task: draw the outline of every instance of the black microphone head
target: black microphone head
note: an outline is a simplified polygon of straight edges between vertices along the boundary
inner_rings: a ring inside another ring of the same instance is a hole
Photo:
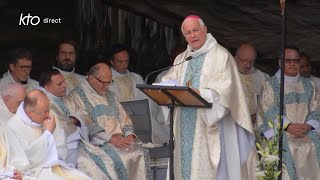
[[[188,56],[186,59],[186,61],[188,61],[192,59],[192,56]]]

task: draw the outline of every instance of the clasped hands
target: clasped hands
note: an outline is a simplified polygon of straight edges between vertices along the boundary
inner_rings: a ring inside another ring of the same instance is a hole
[[[127,151],[133,147],[134,143],[136,140],[137,139],[135,135],[131,134],[126,137],[125,137],[121,134],[114,134],[116,135],[112,135],[111,140],[110,138],[109,143],[119,148]]]
[[[312,128],[309,124],[303,123],[290,123],[287,128],[286,131],[291,134],[299,138],[304,137],[308,132],[312,130]]]

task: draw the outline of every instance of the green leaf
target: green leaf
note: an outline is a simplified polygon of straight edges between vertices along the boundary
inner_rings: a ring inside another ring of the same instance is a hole
[[[269,120],[268,122],[268,126],[273,129],[274,126],[273,125]]]

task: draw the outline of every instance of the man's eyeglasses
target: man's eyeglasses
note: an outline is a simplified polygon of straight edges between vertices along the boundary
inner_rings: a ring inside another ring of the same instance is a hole
[[[104,85],[111,85],[115,82],[113,80],[109,81],[103,81],[96,77],[97,76],[91,75],[92,76],[97,80]]]
[[[34,110],[29,110],[39,115],[43,115],[42,116],[50,112],[51,108],[51,106],[49,106],[47,110],[42,112],[38,112]]]
[[[23,71],[27,70],[31,70],[32,66],[32,65],[27,66],[15,65],[19,67],[21,67],[19,68]]]
[[[191,31],[187,31],[183,34],[186,36],[191,36],[192,33],[196,34],[200,32],[201,31],[203,27],[199,27],[195,28]]]
[[[285,63],[289,63],[288,64],[293,62],[293,63],[297,64],[300,63],[300,58],[295,58],[291,59],[285,59]]]

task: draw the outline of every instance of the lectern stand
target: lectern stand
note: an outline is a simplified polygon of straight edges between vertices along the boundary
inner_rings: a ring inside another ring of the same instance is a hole
[[[137,84],[136,87],[146,94],[152,99],[159,105],[168,107],[170,111],[170,138],[169,142],[170,156],[170,167],[169,171],[170,175],[170,180],[174,180],[173,167],[173,152],[174,148],[173,131],[173,124],[174,110],[176,106],[185,107],[210,108],[211,108],[212,104],[208,102],[204,99],[198,94],[189,87],[175,86],[148,85]]]

